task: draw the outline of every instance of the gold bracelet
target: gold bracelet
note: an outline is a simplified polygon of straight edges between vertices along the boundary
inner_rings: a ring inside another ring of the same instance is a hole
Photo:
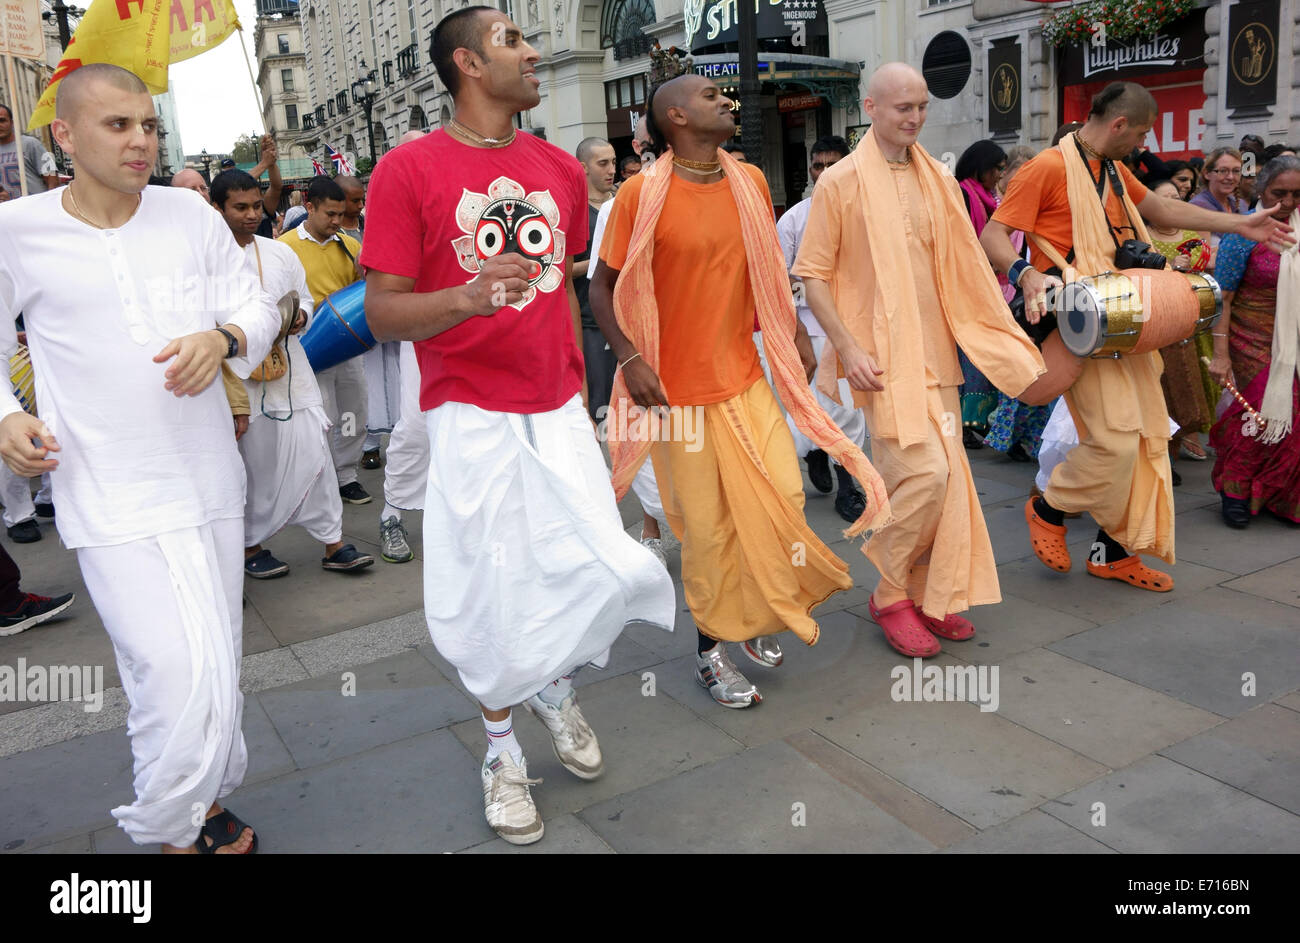
[[[618,369],[623,369],[628,364],[642,355],[638,351],[626,360],[618,364]]]
[[[1230,336],[1226,333],[1211,332],[1211,336],[1218,337],[1227,337]]]

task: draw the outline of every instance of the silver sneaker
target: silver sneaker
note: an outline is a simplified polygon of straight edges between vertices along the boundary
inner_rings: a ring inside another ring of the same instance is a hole
[[[558,707],[549,704],[536,694],[524,701],[523,706],[546,726],[552,738],[555,754],[565,768],[581,779],[589,781],[598,778],[603,772],[603,758],[595,735],[584,717],[574,694],[570,693]]]
[[[739,709],[760,703],[762,698],[758,688],[743,676],[728,657],[725,644],[720,643],[704,655],[697,654],[696,662],[697,666],[696,678],[709,692],[716,702],[727,708]]]
[[[413,559],[414,555],[409,545],[407,533],[403,523],[399,518],[391,517],[381,520],[380,531],[382,549],[381,554],[384,561],[392,563],[401,563],[408,562]]]
[[[741,646],[745,654],[753,661],[762,666],[772,668],[779,667],[783,662],[783,652],[775,635],[761,636],[754,639],[743,642]]]
[[[650,551],[666,569],[667,565],[666,555],[663,550],[662,538],[641,537],[640,543]]]
[[[481,771],[486,818],[489,825],[501,838],[510,843],[521,845],[534,843],[543,837],[544,825],[532,799],[529,786],[542,783],[541,779],[527,778],[526,763],[516,765],[510,752],[506,750],[489,764],[485,761]]]

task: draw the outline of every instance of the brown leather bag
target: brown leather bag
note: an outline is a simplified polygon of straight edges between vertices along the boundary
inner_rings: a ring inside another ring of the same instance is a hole
[[[285,342],[299,311],[299,295],[291,290],[276,303],[282,320],[281,329],[269,353],[262,363],[249,374],[249,379],[258,382],[266,382],[278,380],[284,376],[288,369],[288,357]],[[259,268],[259,280],[264,284],[260,254],[255,237],[254,246]]]

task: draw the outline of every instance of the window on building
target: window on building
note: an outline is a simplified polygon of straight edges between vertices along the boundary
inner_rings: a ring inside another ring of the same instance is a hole
[[[278,34],[277,36],[278,50],[280,54],[288,54],[290,51],[289,39],[287,34]]]
[[[410,36],[409,43],[413,45],[418,44],[417,31],[416,4],[414,0],[407,0],[407,15]]]
[[[648,53],[652,47],[652,39],[644,33],[643,28],[657,21],[653,0],[606,0],[602,15],[601,48],[613,47],[616,60],[634,58]]]
[[[335,114],[335,99],[331,99],[327,101],[326,107],[328,115],[332,118]]]
[[[282,83],[282,91],[287,93],[295,91],[293,69],[281,69]]]
[[[383,82],[385,86],[391,86],[393,83],[393,64],[391,60],[385,60],[382,64],[382,72]]]
[[[290,104],[285,106],[286,125],[289,130],[296,130],[299,126],[298,111],[296,105]]]
[[[943,31],[933,37],[926,48],[922,64],[922,72],[931,94],[940,99],[951,99],[958,95],[969,79],[972,69],[972,60],[969,46],[959,33],[952,31]]]

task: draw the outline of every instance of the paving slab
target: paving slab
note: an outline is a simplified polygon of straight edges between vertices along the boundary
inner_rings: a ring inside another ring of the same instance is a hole
[[[1004,823],[989,828],[968,839],[940,850],[941,854],[1114,854],[1113,850],[1055,818],[1035,809]]]
[[[461,854],[611,854],[613,850],[585,824],[571,813],[544,819],[544,835],[541,841],[528,845],[521,846],[511,844],[499,838],[462,850]]]
[[[815,764],[788,744],[775,742],[743,752],[584,809],[579,817],[619,853],[671,853],[694,852],[711,854],[768,853],[862,853],[931,851],[935,846],[886,813],[867,798]]]
[[[243,610],[243,617],[242,650],[244,655],[254,654],[280,647],[280,643],[255,608],[251,606],[245,606]]]
[[[420,645],[428,642],[428,632],[422,611],[415,611],[376,623],[297,643],[290,647],[292,652],[310,676],[339,671],[396,654],[414,650]]]
[[[1275,703],[1295,711],[1300,711],[1300,692],[1294,692],[1279,698],[1275,699]]]
[[[111,642],[84,586],[40,590],[34,581],[29,582],[24,568],[22,591],[52,595],[76,591],[77,597],[72,607],[57,618],[16,635],[0,638],[0,664],[15,668],[22,658],[27,665],[76,665],[102,669],[104,687],[109,688],[121,685]],[[0,701],[0,716],[32,707],[26,702]],[[71,556],[70,551],[60,551]]]
[[[1012,818],[1069,789],[1105,774],[1106,768],[992,712],[982,712],[975,704],[940,702],[889,702],[818,724],[814,730],[851,753],[978,828],[984,829]]]
[[[1300,852],[1300,818],[1246,793],[1165,758],[1151,756],[1044,804],[1041,810],[1122,853],[1165,854],[1259,854]],[[1105,816],[1105,826],[1091,824],[1102,811]]]
[[[999,714],[1016,723],[1112,769],[1124,767],[1154,751],[1222,723],[1218,716],[1050,651],[1038,649],[1012,657],[1001,666]]]
[[[47,855],[58,854],[72,854],[77,855],[90,854],[94,852],[93,841],[90,833],[73,836],[67,839],[42,846],[38,848],[29,849],[26,853]]]
[[[1222,585],[1230,589],[1269,599],[1295,607],[1300,607],[1300,557],[1293,559],[1226,582]],[[1293,624],[1300,627],[1300,613],[1296,613]],[[1300,545],[1300,535],[1296,541]]]
[[[972,478],[981,506],[986,506],[1013,503],[1015,499],[1020,498],[1020,505],[1028,495],[1028,489],[1023,487],[1018,483],[1012,483],[976,474],[974,466]]]
[[[1296,658],[1296,635],[1292,607],[1216,587],[1180,597],[1176,588],[1173,601],[1145,612],[1117,619],[1049,646],[1056,652],[1227,718],[1243,713],[1261,702],[1300,687],[1300,659]],[[1245,673],[1254,675],[1256,696],[1243,695]]]
[[[1215,728],[1160,750],[1161,755],[1297,814],[1300,814],[1300,714],[1273,704],[1264,704]]]
[[[1248,539],[1234,539],[1228,535],[1234,532],[1223,521],[1217,504],[1177,515],[1175,536],[1178,559],[1241,575],[1252,573],[1295,558],[1300,537],[1295,529],[1264,515],[1256,517],[1248,531]]]
[[[655,696],[643,696],[643,683],[636,675],[628,674],[578,688],[579,702],[600,743],[606,769],[600,778],[586,783],[569,773],[556,759],[550,737],[543,725],[521,708],[513,712],[514,732],[524,751],[530,777],[543,777],[546,783],[533,789],[533,798],[544,818],[575,811],[741,750],[741,745],[723,732],[699,719],[660,689]],[[451,728],[470,753],[481,760],[486,748],[482,719],[474,719]]]
[[[478,714],[478,708],[417,652],[411,651],[359,666],[342,673],[324,675],[261,692],[257,698],[291,752],[297,767],[305,768],[433,730]]]

